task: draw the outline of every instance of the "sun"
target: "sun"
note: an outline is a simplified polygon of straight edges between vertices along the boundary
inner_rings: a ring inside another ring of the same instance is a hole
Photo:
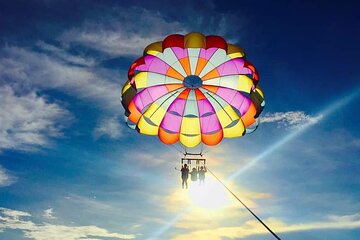
[[[230,196],[226,190],[215,178],[211,176],[207,176],[204,184],[200,185],[199,182],[192,182],[189,187],[188,192],[189,198],[192,205],[197,208],[208,210],[217,210],[228,206],[232,203]]]

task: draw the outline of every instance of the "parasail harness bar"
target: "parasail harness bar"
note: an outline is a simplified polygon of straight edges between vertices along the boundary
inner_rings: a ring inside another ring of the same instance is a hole
[[[205,166],[206,162],[206,159],[201,157],[204,155],[201,153],[191,153],[185,152],[183,158],[181,158],[181,165],[186,164],[191,166],[192,165],[196,165],[197,169],[198,168],[201,166]]]
[[[197,165],[205,165],[206,161],[206,159],[192,158],[181,158],[181,164],[186,164],[191,165],[194,161],[196,164]]]
[[[203,153],[202,152],[198,153],[190,153],[186,151],[185,150],[184,157],[189,156],[198,156],[202,157],[203,155]]]

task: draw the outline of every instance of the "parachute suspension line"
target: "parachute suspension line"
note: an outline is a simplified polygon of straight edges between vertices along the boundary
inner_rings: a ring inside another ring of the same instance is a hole
[[[229,193],[233,195],[233,197],[237,199],[254,217],[272,234],[276,239],[281,240],[280,237],[275,234],[260,218],[239,199],[236,194],[232,192],[217,176],[208,168],[207,167],[207,171],[211,173],[223,186]]]

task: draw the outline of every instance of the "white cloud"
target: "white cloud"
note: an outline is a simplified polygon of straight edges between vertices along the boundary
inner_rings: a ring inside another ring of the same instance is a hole
[[[126,74],[122,74],[124,79],[122,82],[118,72],[97,67],[92,67],[92,60],[69,54],[63,49],[39,41],[38,46],[46,52],[38,52],[27,49],[15,47],[5,47],[0,50],[0,77],[1,99],[0,106],[2,110],[0,114],[0,149],[13,149],[31,151],[39,147],[48,146],[50,138],[61,136],[61,127],[58,123],[65,119],[68,112],[57,104],[49,104],[44,98],[37,96],[36,92],[40,92],[44,90],[57,90],[87,102],[95,103],[100,109],[111,112],[115,115],[121,114],[120,92],[121,83],[126,81]],[[99,129],[95,132],[101,135],[107,134],[112,138],[120,137],[120,124],[116,125],[113,120],[110,127]],[[26,95],[18,95],[13,92],[29,92],[31,93]],[[11,88],[5,86],[11,84]]]
[[[16,177],[12,175],[5,169],[0,165],[0,187],[3,187],[8,186],[12,184],[16,181]]]
[[[27,151],[31,151],[37,149],[37,147],[45,147],[50,145],[51,138],[60,137],[65,123],[70,119],[70,115],[68,111],[55,103],[49,103],[45,98],[38,96],[35,92],[31,92],[25,95],[17,95],[11,87],[7,86],[2,86],[0,89],[0,123],[0,149],[15,149]]]
[[[125,234],[110,232],[107,230],[93,225],[89,226],[71,226],[54,224],[44,223],[39,224],[27,219],[31,218],[31,214],[26,212],[3,208],[0,208],[0,231],[4,231],[8,229],[19,230],[23,232],[25,237],[30,239],[41,240],[45,240],[49,239],[56,240],[64,240],[62,239],[71,240],[96,239],[102,238],[125,239],[134,239],[136,236],[133,234]]]
[[[38,41],[36,44],[40,49],[55,57],[68,63],[76,64],[91,67],[96,65],[96,60],[92,58],[88,57],[74,55],[67,52],[66,49],[61,48],[47,43],[43,41]]]
[[[57,218],[54,216],[53,215],[53,208],[51,208],[44,210],[44,211],[42,216],[47,219],[52,220]]]
[[[108,204],[108,203],[96,200],[96,196],[86,197],[74,194],[72,194],[70,195],[65,197],[65,199],[74,204],[78,206],[78,208],[92,209],[101,210],[111,210],[111,205]]]
[[[97,126],[94,130],[93,134],[95,138],[99,138],[105,136],[106,136],[112,139],[116,139],[120,137],[121,137],[122,133],[120,122],[120,120],[119,119],[115,117],[110,117],[112,118],[105,118],[100,120]]]
[[[22,211],[15,210],[4,208],[0,208],[0,212],[5,216],[12,219],[17,220],[18,220],[22,217],[26,217],[31,216],[30,214]]]
[[[129,8],[117,9],[119,15],[122,15],[120,19],[112,18],[111,20],[101,19],[100,21],[86,22],[80,27],[72,29],[64,33],[59,39],[67,43],[80,43],[87,47],[92,48],[113,56],[126,55],[131,55],[140,56],[144,48],[149,44],[153,42],[162,40],[167,35],[173,33],[183,33],[187,32],[182,23],[175,21],[169,22],[158,12],[152,12],[142,8],[133,7]]]
[[[0,83],[3,81],[10,83],[17,89],[22,89],[26,88],[43,90],[54,89],[62,91],[76,98],[96,103],[103,109],[108,109],[114,111],[121,109],[120,96],[121,83],[126,81],[126,73],[123,74],[123,82],[118,72],[113,71],[100,68],[74,65],[70,62],[66,62],[50,55],[45,53],[41,53],[27,49],[15,47],[5,47],[0,52],[1,57],[0,60]]]
[[[349,215],[345,215],[341,216],[337,215],[331,215],[327,218],[329,218],[329,220],[339,222],[347,222],[360,221],[360,213],[354,213],[356,214]]]
[[[261,118],[261,122],[264,123],[277,123],[279,127],[294,128],[301,127],[305,125],[318,123],[323,117],[322,115],[307,115],[305,112],[301,111],[291,111],[287,112],[283,112],[267,113],[263,116]]]

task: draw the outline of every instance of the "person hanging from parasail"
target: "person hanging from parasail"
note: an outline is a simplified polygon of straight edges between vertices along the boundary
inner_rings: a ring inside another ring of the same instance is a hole
[[[199,182],[200,184],[204,184],[205,174],[207,171],[206,167],[205,166],[201,166],[199,172],[198,170],[199,178],[200,181]]]
[[[194,167],[190,173],[191,177],[191,181],[195,182],[196,181],[198,180],[198,172],[196,168]]]
[[[183,190],[184,188],[185,185],[187,190],[188,187],[188,183],[187,182],[189,173],[189,169],[186,163],[185,165],[184,163],[184,167],[183,165],[180,171],[181,171],[182,185]]]

